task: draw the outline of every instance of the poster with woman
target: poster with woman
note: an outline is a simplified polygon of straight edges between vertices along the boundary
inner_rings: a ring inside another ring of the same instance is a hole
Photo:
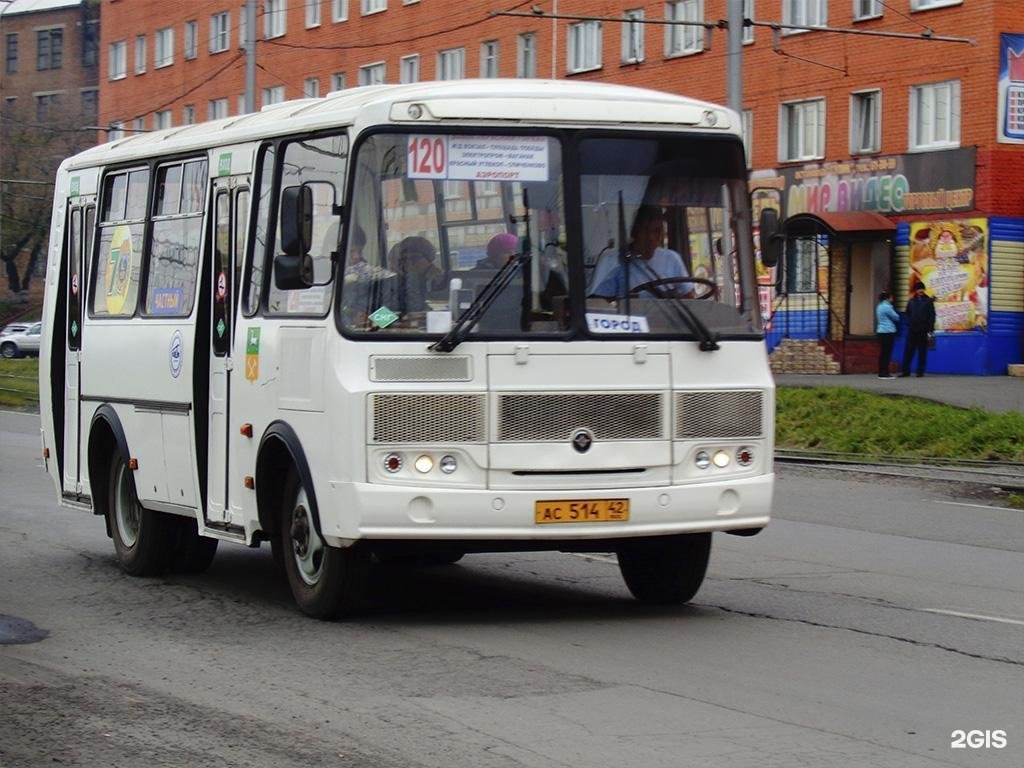
[[[926,291],[935,301],[937,330],[946,331],[983,330],[987,325],[988,285],[987,242],[987,221],[983,219],[913,222],[910,227],[910,270],[907,289],[911,293],[914,285],[919,280],[925,284]]]

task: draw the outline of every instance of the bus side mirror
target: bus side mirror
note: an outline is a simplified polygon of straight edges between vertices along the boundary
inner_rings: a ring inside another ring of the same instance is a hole
[[[784,243],[784,238],[782,234],[777,211],[772,208],[766,208],[761,211],[759,223],[759,234],[762,265],[769,268],[776,266],[781,256]]]
[[[310,288],[314,283],[314,264],[310,253],[312,234],[313,198],[311,188],[305,185],[284,188],[281,194],[280,219],[279,218],[281,247],[284,253],[276,255],[274,261],[274,279],[276,287],[280,290],[292,290]]]

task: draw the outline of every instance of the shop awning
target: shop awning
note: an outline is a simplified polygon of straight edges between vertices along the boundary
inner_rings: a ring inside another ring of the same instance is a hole
[[[841,212],[803,213],[792,216],[785,220],[784,230],[787,237],[811,237],[824,234],[846,240],[891,239],[896,229],[896,224],[888,218],[876,212],[862,211]]]

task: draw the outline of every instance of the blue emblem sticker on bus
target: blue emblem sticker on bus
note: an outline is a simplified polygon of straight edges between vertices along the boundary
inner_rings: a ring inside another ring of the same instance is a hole
[[[169,365],[171,374],[173,378],[178,378],[181,372],[183,363],[183,338],[180,330],[175,330],[172,336],[169,349]]]
[[[399,315],[395,313],[386,306],[382,306],[368,316],[369,318],[376,327],[382,329],[387,327],[395,322],[399,319]]]

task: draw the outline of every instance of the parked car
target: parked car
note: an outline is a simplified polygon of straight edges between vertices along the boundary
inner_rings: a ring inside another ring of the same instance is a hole
[[[7,325],[0,329],[0,336],[6,336],[15,333],[22,333],[30,327],[31,323],[15,322]]]
[[[39,353],[42,334],[42,323],[38,322],[28,326],[24,331],[0,335],[0,356],[7,358],[21,357],[26,355],[37,356]]]

